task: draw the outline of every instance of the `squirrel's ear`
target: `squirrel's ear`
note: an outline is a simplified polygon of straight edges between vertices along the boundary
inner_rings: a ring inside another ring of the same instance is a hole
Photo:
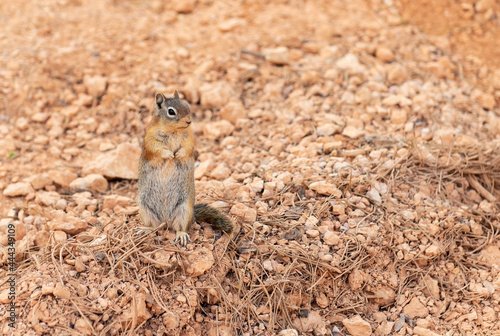
[[[161,93],[157,93],[155,96],[155,103],[156,109],[161,109],[161,107],[162,103],[166,100],[164,95]]]
[[[177,90],[175,90],[174,94],[174,98],[179,98],[179,94]]]

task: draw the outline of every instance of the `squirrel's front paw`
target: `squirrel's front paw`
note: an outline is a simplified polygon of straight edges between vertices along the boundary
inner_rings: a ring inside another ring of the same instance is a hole
[[[186,246],[186,245],[189,240],[189,242],[191,241],[190,237],[188,233],[183,231],[178,231],[177,230],[175,239],[172,241],[175,243],[180,242],[178,243],[182,246]]]
[[[163,150],[161,153],[161,157],[165,159],[170,159],[174,157],[174,153],[170,150]]]
[[[182,158],[186,157],[186,150],[183,148],[179,149],[175,154],[175,158]]]

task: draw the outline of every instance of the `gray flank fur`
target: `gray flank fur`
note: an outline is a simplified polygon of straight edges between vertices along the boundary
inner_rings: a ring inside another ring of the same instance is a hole
[[[147,210],[162,223],[167,221],[171,227],[171,222],[181,215],[181,218],[186,218],[181,213],[185,212],[189,199],[194,206],[194,158],[191,158],[184,162],[175,159],[165,161],[163,165],[154,167],[145,159],[139,170],[139,177],[138,200],[142,207]],[[162,171],[168,171],[172,173],[167,176]]]

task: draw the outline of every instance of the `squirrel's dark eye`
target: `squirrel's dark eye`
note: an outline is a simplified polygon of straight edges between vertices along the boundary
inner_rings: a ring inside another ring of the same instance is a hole
[[[167,114],[170,116],[176,116],[176,114],[177,114],[175,109],[171,107],[170,106],[167,110]]]

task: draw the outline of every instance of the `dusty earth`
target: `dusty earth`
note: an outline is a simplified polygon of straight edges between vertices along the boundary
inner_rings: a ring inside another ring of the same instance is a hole
[[[12,335],[500,335],[500,220],[499,215],[500,183],[500,2],[493,0],[387,1],[282,1],[236,0],[216,1],[35,0],[0,2],[0,186],[1,334]],[[137,235],[137,164],[141,140],[156,91],[171,95],[177,88],[195,112],[198,157],[196,172],[197,201],[208,201],[228,212],[236,227],[231,237],[200,223],[191,230],[192,241],[185,249],[171,243],[173,232]],[[15,327],[9,327],[8,227],[15,227],[16,244]]]

